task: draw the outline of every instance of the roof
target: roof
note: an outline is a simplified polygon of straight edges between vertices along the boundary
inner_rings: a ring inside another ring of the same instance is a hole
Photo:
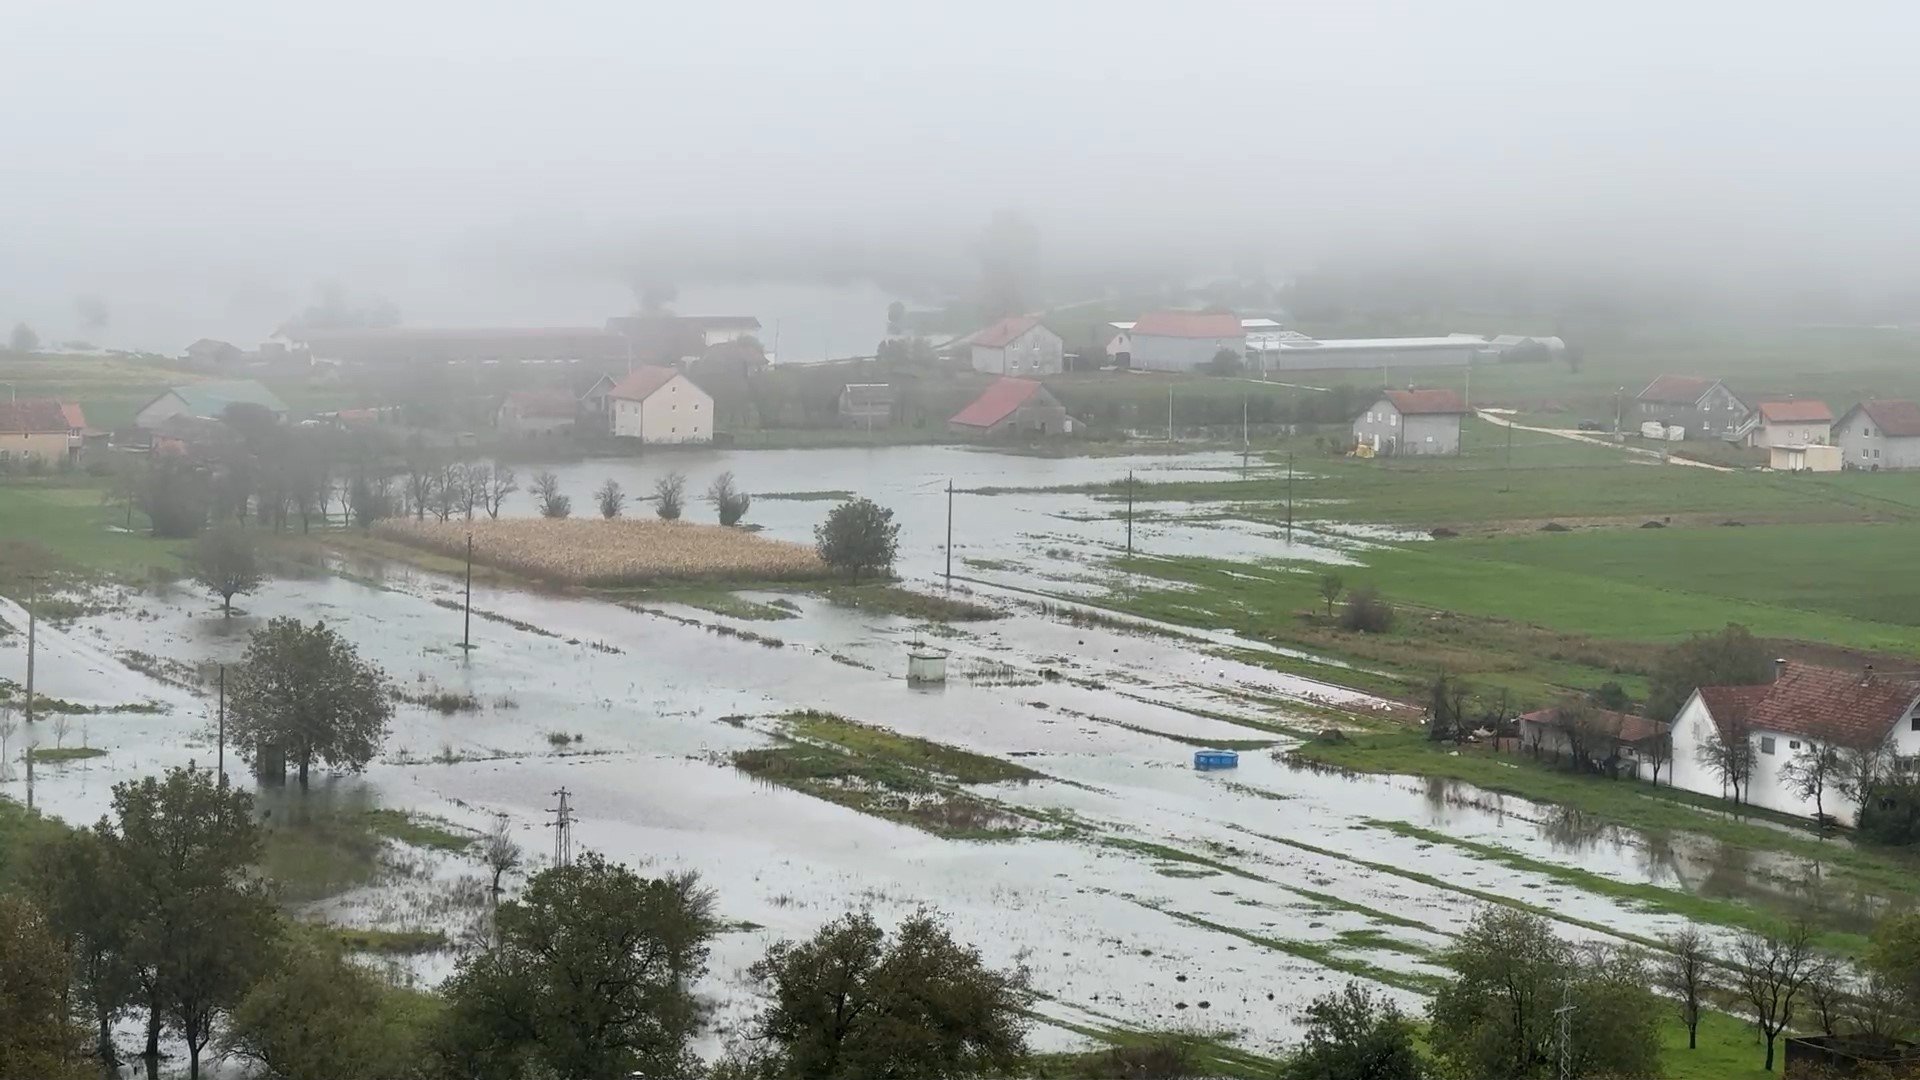
[[[993,383],[978,397],[950,419],[950,423],[982,428],[989,428],[1005,419],[1043,388],[1039,381],[1002,376]]]
[[[84,429],[88,426],[83,410],[78,402],[61,402],[60,406],[69,428],[75,430]]]
[[[1773,683],[1752,687],[1703,687],[1698,690],[1716,724],[1724,733],[1744,718],[1746,729],[1800,736],[1857,748],[1880,742],[1920,698],[1920,681],[1859,671],[1837,669],[1796,662],[1783,662]]]
[[[1640,716],[1595,708],[1592,712],[1610,728],[1614,737],[1623,742],[1636,743],[1667,733],[1671,724]],[[1561,719],[1562,709],[1555,707],[1522,714],[1519,719],[1553,727],[1563,727]]]
[[[1763,422],[1774,423],[1799,423],[1812,422],[1831,423],[1834,417],[1829,407],[1822,401],[1806,399],[1783,401],[1768,401],[1759,403],[1756,408]]]
[[[887,404],[894,400],[894,389],[890,383],[850,383],[843,386],[842,399],[843,403],[868,403]]]
[[[1237,316],[1231,313],[1215,313],[1167,310],[1147,313],[1139,318],[1132,329],[1134,336],[1182,337],[1189,338],[1242,338],[1246,330]]]
[[[1372,351],[1389,350],[1456,349],[1487,345],[1483,340],[1463,336],[1350,339],[1317,339],[1293,332],[1282,332],[1293,334],[1279,343],[1285,348],[1309,351]]]
[[[1856,405],[1847,415],[1851,416],[1854,411],[1864,412],[1881,434],[1894,437],[1920,436],[1920,405],[1904,400],[1879,399],[1864,401]]]
[[[968,340],[971,345],[990,348],[1002,348],[1042,323],[1037,316],[1009,316],[971,335]]]
[[[205,348],[211,348],[225,350],[239,351],[237,347],[228,342],[217,339],[201,338],[186,347],[186,351],[190,353]]]
[[[1675,404],[1695,404],[1719,381],[1689,376],[1663,375],[1658,377],[1637,395],[1636,399],[1642,401]]]
[[[620,379],[608,393],[609,397],[642,402],[681,373],[677,369],[659,366],[643,365],[634,368],[632,372]]]
[[[39,433],[67,433],[73,425],[69,423],[62,404],[55,398],[22,397],[0,403],[0,431],[32,434]]]
[[[1431,415],[1463,414],[1469,411],[1459,395],[1450,389],[1436,389],[1414,390],[1385,390],[1383,396],[1403,415]]]
[[[219,418],[229,406],[236,404],[255,404],[281,415],[288,411],[287,406],[265,386],[255,380],[216,380],[173,387],[169,392],[183,400],[192,415],[213,418]]]
[[[508,395],[504,404],[523,417],[560,418],[572,419],[576,416],[577,404],[575,397],[566,389],[542,388],[516,391]]]
[[[678,322],[705,330],[716,329],[738,329],[759,330],[762,325],[756,317],[739,315],[691,315],[687,316],[671,316]]]

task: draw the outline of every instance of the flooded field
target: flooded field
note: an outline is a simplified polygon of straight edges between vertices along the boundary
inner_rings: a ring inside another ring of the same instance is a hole
[[[1639,940],[1678,928],[1680,917],[1422,834],[1422,830],[1631,883],[1790,903],[1818,893],[1819,866],[1738,857],[1703,837],[1649,837],[1464,784],[1297,769],[1275,755],[1321,725],[1323,704],[1365,712],[1385,702],[1215,656],[1206,634],[1141,633],[1117,622],[1076,626],[1025,601],[1023,589],[1067,590],[1125,537],[1110,504],[1072,495],[958,496],[955,555],[993,562],[967,573],[1008,608],[1007,618],[938,628],[795,595],[796,617],[751,623],[676,605],[643,611],[596,599],[476,586],[473,652],[460,650],[459,582],[398,566],[358,563],[270,584],[224,621],[199,592],[130,592],[116,611],[42,630],[38,689],[100,710],[61,736],[106,754],[39,771],[35,803],[73,822],[101,815],[116,780],[216,757],[207,672],[239,658],[248,632],[275,615],[325,618],[414,698],[448,691],[471,709],[401,704],[383,754],[362,776],[327,779],[311,798],[410,812],[477,835],[501,815],[537,864],[552,852],[551,810],[564,787],[578,815],[575,843],[651,869],[696,868],[714,888],[727,923],[703,991],[719,1004],[722,1031],[752,1002],[743,971],[775,939],[806,934],[850,907],[868,907],[883,921],[931,905],[994,963],[1028,965],[1052,1026],[1036,1033],[1043,1048],[1079,1044],[1069,1027],[1185,1028],[1230,1033],[1250,1050],[1273,1050],[1297,1036],[1299,1006],[1347,977],[1365,977],[1414,1008],[1439,951],[1479,905],[1495,898],[1541,909],[1570,937]],[[670,467],[686,470],[694,489],[725,468],[755,493],[858,487],[900,514],[904,575],[924,588],[945,567],[946,483],[1082,483],[1149,469],[1194,478],[1229,475],[1230,457],[1034,460],[938,447],[705,455],[579,464],[561,473],[576,502],[609,474],[637,493]],[[813,709],[1027,767],[1039,778],[972,786],[1020,835],[995,841],[955,840],[756,779],[733,767],[733,752],[774,744],[786,713]],[[305,915],[375,929],[441,932],[456,947],[483,912],[472,857],[390,843],[376,874],[313,874]],[[1136,529],[1138,547],[1252,558],[1282,542],[1265,529],[1173,520]],[[806,541],[829,501],[757,498],[749,517],[776,536]],[[909,645],[932,631],[951,654],[949,682],[926,690],[904,680]],[[1244,746],[1237,771],[1195,773],[1193,748],[1223,741]],[[450,971],[454,953],[440,949],[393,962],[429,983]],[[275,821],[297,832],[303,810],[295,792],[268,792]],[[23,678],[20,635],[0,639],[0,677]],[[1337,561],[1349,543],[1300,531],[1295,541]],[[1878,897],[1828,898],[1870,912]],[[26,798],[17,774],[0,791]],[[52,742],[49,723],[25,737]]]

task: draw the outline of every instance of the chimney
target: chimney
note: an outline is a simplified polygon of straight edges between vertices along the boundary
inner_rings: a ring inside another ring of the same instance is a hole
[[[1874,666],[1870,663],[1864,666],[1862,686],[1872,682],[1874,675]]]
[[[1772,680],[1776,682],[1781,678],[1785,671],[1788,662],[1786,658],[1782,657],[1780,658],[1775,658],[1772,663]]]

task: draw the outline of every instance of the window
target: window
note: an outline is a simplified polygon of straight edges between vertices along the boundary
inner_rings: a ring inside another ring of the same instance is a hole
[[[1789,750],[1797,750],[1801,748],[1801,743],[1797,740],[1790,740],[1789,745]]]
[[[1911,720],[1911,730],[1916,731],[1920,731],[1920,714],[1915,714]]]
[[[1863,428],[1863,435],[1866,437],[1872,437],[1873,431],[1869,425]]]
[[[1389,415],[1389,422],[1390,426],[1397,426],[1399,417],[1397,413]]]
[[[1775,754],[1776,750],[1775,738],[1763,736],[1760,740],[1760,749],[1761,753],[1771,755]]]

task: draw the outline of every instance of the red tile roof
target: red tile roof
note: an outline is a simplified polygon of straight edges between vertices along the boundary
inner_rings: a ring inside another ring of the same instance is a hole
[[[1747,731],[1767,731],[1858,747],[1879,743],[1920,698],[1920,680],[1788,662],[1773,683],[1754,687],[1702,687],[1699,691],[1722,734],[1738,729],[1743,716]]]
[[[1805,399],[1799,400],[1760,402],[1757,407],[1763,421],[1771,423],[1806,423],[1810,422],[1831,423],[1834,418],[1830,408],[1822,401]]]
[[[1042,388],[1039,381],[1009,377],[1002,377],[994,382],[977,398],[950,419],[950,423],[982,428],[990,428],[1004,420]]]
[[[643,401],[680,373],[677,369],[658,366],[637,366],[608,392],[608,396],[635,401]]]
[[[532,389],[513,392],[507,396],[506,404],[522,417],[555,418],[573,419],[577,412],[577,404],[572,394],[564,389]]]
[[[1231,313],[1211,313],[1169,310],[1152,312],[1142,315],[1135,324],[1131,332],[1134,337],[1145,336],[1200,338],[1244,338],[1245,331],[1238,317]]]
[[[8,401],[0,401],[0,432],[35,434],[56,433],[67,433],[73,425],[69,424],[61,402],[53,398],[22,397]]]
[[[1673,404],[1693,404],[1706,394],[1718,381],[1688,376],[1662,375],[1654,380],[1637,396],[1637,400]]]
[[[1639,716],[1595,708],[1594,713],[1610,727],[1619,741],[1630,743],[1636,743],[1667,733],[1671,724]],[[1548,708],[1520,715],[1519,719],[1529,721],[1556,728],[1561,726],[1561,710],[1557,708]]]
[[[1003,348],[1039,324],[1041,320],[1034,316],[1010,316],[972,335],[969,339],[969,344],[990,348]]]
[[[1459,395],[1449,389],[1428,389],[1424,390],[1387,390],[1384,395],[1402,415],[1441,414],[1461,414],[1469,411]]]
[[[1855,408],[1867,414],[1881,434],[1897,437],[1920,436],[1920,406],[1911,401],[1882,399],[1862,402]]]
[[[61,402],[60,406],[69,428],[75,430],[81,430],[87,428],[87,422],[83,410],[78,402]]]

